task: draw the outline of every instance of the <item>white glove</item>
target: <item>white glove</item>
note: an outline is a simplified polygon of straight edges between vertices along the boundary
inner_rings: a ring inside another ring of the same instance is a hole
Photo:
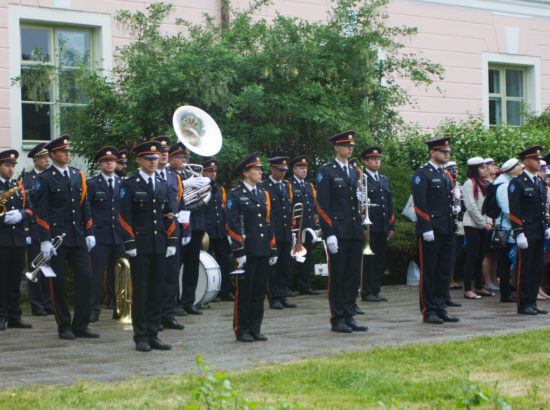
[[[326,244],[331,254],[334,254],[338,252],[338,241],[335,235],[330,235],[326,240]]]
[[[91,235],[85,238],[86,242],[86,245],[88,249],[88,253],[89,252],[95,247],[96,243],[96,241],[95,236]]]
[[[431,242],[435,240],[434,231],[432,230],[425,232],[422,234],[423,238],[426,242]]]
[[[40,249],[42,253],[47,261],[51,259],[53,255],[57,255],[56,251],[53,245],[50,241],[43,241],[45,242],[41,242]]]
[[[184,246],[188,245],[189,244],[191,240],[191,236],[185,236],[187,237],[182,237],[181,245]]]
[[[22,213],[18,210],[11,210],[7,212],[6,212],[4,220],[5,223],[11,225],[19,223],[22,219]]]
[[[359,189],[357,189],[356,193],[356,197],[359,202],[362,203],[364,201],[363,192]]]
[[[516,238],[516,240],[517,244],[520,249],[527,249],[528,247],[528,241],[524,233],[520,233]],[[546,237],[546,234],[545,235]]]
[[[168,246],[166,250],[166,254],[165,257],[168,258],[175,255],[176,253],[176,247],[174,246]]]
[[[454,215],[458,215],[461,211],[461,206],[459,205],[453,205],[451,208],[452,212]]]
[[[210,184],[211,181],[210,178],[204,177],[192,177],[183,181],[183,184],[184,188],[195,188],[199,189]]]
[[[236,259],[237,263],[237,268],[240,269],[245,265],[247,259],[246,255],[244,255]]]
[[[29,236],[27,236],[26,239],[26,244],[29,245],[32,243],[32,238]]]
[[[545,231],[545,239],[550,239],[550,228],[547,228]]]
[[[452,190],[452,194],[455,200],[460,200],[462,196],[461,194],[461,190],[457,187],[456,187]]]
[[[133,249],[127,250],[126,253],[129,257],[136,257],[137,255],[137,249],[135,248]]]
[[[292,249],[296,246],[297,240],[296,235],[293,234],[292,237],[292,244],[291,249]]]
[[[268,262],[269,266],[272,266],[276,264],[278,257],[276,256],[272,256],[274,257],[270,257]]]
[[[176,220],[177,218],[178,223],[182,224],[186,224],[189,223],[191,211],[182,210],[175,214]]]

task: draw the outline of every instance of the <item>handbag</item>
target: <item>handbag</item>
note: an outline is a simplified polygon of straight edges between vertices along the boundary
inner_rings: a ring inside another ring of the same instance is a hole
[[[502,215],[501,213],[500,229],[496,227],[495,228],[492,233],[492,236],[490,242],[490,248],[496,250],[505,249],[508,240],[511,232],[510,230],[502,230]]]

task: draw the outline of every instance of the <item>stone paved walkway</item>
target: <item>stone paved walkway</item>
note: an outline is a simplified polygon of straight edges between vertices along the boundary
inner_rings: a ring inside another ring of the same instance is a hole
[[[0,332],[0,387],[6,387],[33,384],[61,385],[74,383],[78,378],[105,382],[126,380],[132,377],[144,377],[196,371],[194,355],[199,353],[206,362],[222,369],[244,369],[253,367],[265,362],[287,362],[345,351],[361,351],[376,346],[460,339],[481,335],[494,335],[533,329],[550,327],[550,316],[527,317],[515,314],[515,305],[499,303],[498,296],[475,301],[463,300],[461,290],[453,291],[454,300],[463,303],[463,307],[448,310],[462,319],[460,323],[439,326],[422,324],[418,308],[418,289],[401,286],[383,287],[383,294],[390,299],[387,303],[359,302],[360,307],[366,311],[366,316],[356,316],[358,321],[369,326],[369,332],[346,335],[330,332],[326,291],[319,296],[298,296],[291,300],[299,305],[298,309],[271,310],[266,308],[262,331],[269,338],[269,342],[242,343],[236,342],[232,330],[232,304],[227,302],[215,303],[201,315],[183,318],[186,327],[184,331],[166,330],[160,333],[161,340],[173,344],[173,350],[168,352],[139,353],[134,350],[131,331],[109,319],[111,311],[103,310],[99,321],[91,325],[92,329],[101,333],[101,339],[67,341],[58,339],[54,317],[23,317],[34,325],[32,330],[10,329]],[[550,301],[541,301],[540,308],[550,308]]]

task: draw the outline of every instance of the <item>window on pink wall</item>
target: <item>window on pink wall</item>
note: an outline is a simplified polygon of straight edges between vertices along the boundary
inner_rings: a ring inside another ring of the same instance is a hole
[[[522,113],[524,106],[527,102],[525,81],[526,75],[526,68],[519,66],[506,66],[490,65],[488,70],[489,102],[489,125],[500,125],[506,123],[513,126],[520,126],[523,121]]]
[[[63,133],[63,117],[72,111],[84,107],[88,100],[86,93],[78,87],[77,74],[80,65],[92,69],[92,31],[76,27],[62,26],[21,25],[21,105],[23,141],[32,141],[48,140]]]

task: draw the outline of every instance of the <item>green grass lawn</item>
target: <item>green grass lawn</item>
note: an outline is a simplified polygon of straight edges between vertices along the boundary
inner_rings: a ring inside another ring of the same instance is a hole
[[[462,341],[420,344],[400,347],[375,348],[367,352],[346,353],[287,364],[265,364],[251,370],[224,373],[227,379],[222,375],[177,375],[106,384],[84,381],[65,387],[30,386],[0,390],[0,408],[137,408],[183,408],[194,405],[198,408],[208,408],[207,404],[198,400],[197,396],[211,400],[210,408],[217,408],[215,403],[224,395],[230,400],[237,398],[241,407],[244,398],[251,399],[251,408],[257,404],[261,406],[313,408],[379,408],[386,407],[409,408],[453,408],[480,405],[486,408],[550,408],[550,330],[538,330],[498,337],[480,337]]]

